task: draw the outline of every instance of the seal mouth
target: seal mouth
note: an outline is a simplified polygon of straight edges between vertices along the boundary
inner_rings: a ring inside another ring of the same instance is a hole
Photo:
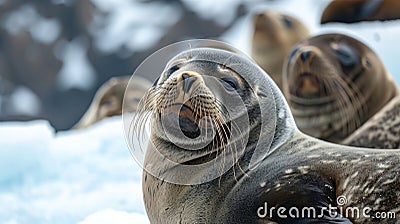
[[[196,114],[193,110],[189,103],[175,103],[166,108],[167,116],[166,116],[168,124],[171,124],[171,128],[180,129],[186,137],[193,139],[199,137],[200,135],[200,128],[198,124],[198,122],[196,122]],[[179,127],[176,127],[176,121],[178,121]]]
[[[290,86],[290,94],[297,97],[297,98],[312,99],[318,99],[318,101],[325,98],[329,96],[329,95],[326,88],[325,87],[323,80],[320,79],[319,76],[314,74],[310,72],[303,72],[298,75],[295,82]]]

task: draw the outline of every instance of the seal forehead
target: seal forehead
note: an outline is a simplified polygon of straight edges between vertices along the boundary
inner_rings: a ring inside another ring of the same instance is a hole
[[[350,36],[342,34],[336,33],[333,33],[329,34],[325,34],[314,36],[303,42],[304,44],[320,46],[321,47],[327,46],[329,47],[331,43],[341,43],[346,45],[359,52],[360,54],[364,52],[371,51],[372,51],[369,47],[362,42]]]
[[[268,83],[272,83],[272,81],[267,74],[252,61],[249,59],[239,55],[223,50],[216,49],[210,48],[199,48],[186,51],[179,54],[173,58],[167,67],[174,63],[181,61],[187,61],[185,62],[194,61],[206,61],[216,63],[224,66],[234,71],[242,76],[250,85],[254,86],[258,83],[263,82]]]

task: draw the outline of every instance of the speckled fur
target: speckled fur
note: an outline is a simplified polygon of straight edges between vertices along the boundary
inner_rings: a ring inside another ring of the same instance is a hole
[[[380,111],[355,132],[342,142],[343,144],[355,146],[375,148],[400,149],[400,96],[393,99]]]

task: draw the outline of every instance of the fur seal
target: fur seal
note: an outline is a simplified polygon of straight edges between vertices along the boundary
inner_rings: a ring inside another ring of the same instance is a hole
[[[143,191],[146,210],[151,223],[341,223],[376,221],[395,223],[400,217],[392,216],[378,219],[377,212],[400,212],[400,187],[398,175],[400,171],[400,150],[380,150],[356,148],[328,143],[306,135],[298,130],[284,97],[277,86],[267,74],[251,60],[234,53],[218,49],[198,48],[182,52],[169,62],[158,80],[141,101],[141,109],[132,122],[133,128],[140,136],[140,130],[150,117],[151,133],[145,157],[143,180]],[[214,126],[216,134],[210,137],[200,129]],[[361,216],[347,211],[357,207],[365,213]],[[304,211],[316,210],[316,215],[300,213]],[[237,128],[241,130],[237,134],[233,134]],[[231,97],[239,97],[231,101]]]
[[[378,55],[363,43],[347,35],[332,33],[312,37],[298,44],[292,51],[284,64],[284,84],[283,89],[299,129],[312,136],[334,142],[340,142],[370,118],[399,93],[397,86],[385,68]]]
[[[272,11],[267,11],[255,14],[253,17],[253,23],[254,31],[252,41],[252,49],[251,56],[273,79],[278,85],[280,88],[282,85],[282,69],[283,63],[291,48],[298,42],[305,39],[310,35],[309,31],[305,25],[297,19],[295,17],[278,12]]]
[[[371,118],[362,126],[342,142],[344,144],[354,146],[373,148],[400,149],[400,96],[396,96],[398,97],[393,98],[390,102]]]
[[[151,83],[147,80],[141,77],[137,76],[132,78],[132,84],[127,88],[129,82],[131,77],[129,76],[123,76],[121,77],[114,77],[110,79],[101,86],[96,93],[94,98],[89,108],[78,122],[74,125],[73,129],[79,129],[84,128],[93,124],[107,117],[109,117],[122,114],[122,107],[125,93],[125,100],[129,100],[129,108],[126,108],[126,112],[135,112],[140,101],[146,91],[151,87]]]
[[[338,0],[334,0],[327,6],[322,14],[321,19],[321,24],[329,23],[333,22],[348,23],[354,23],[364,21],[378,21],[393,20],[400,18],[399,10],[400,12],[400,2],[397,0],[354,0],[348,1]]]

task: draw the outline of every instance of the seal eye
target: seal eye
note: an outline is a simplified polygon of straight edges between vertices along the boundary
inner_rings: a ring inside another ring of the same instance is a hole
[[[111,106],[112,103],[111,100],[108,100],[104,101],[100,104],[103,106],[108,106],[106,107]]]
[[[363,58],[362,63],[364,66],[364,67],[369,68],[373,67],[372,66],[372,65],[368,58]]]
[[[237,89],[237,85],[238,85],[237,81],[233,78],[229,77],[224,77],[226,78],[222,78],[223,84],[226,89],[232,91],[236,89]]]
[[[350,47],[349,46],[342,43],[332,43],[331,46],[333,53],[338,59],[342,65],[346,67],[353,66],[356,64],[357,64],[359,58],[355,51]]]
[[[284,23],[286,27],[291,28],[293,27],[293,23],[287,16],[283,16],[282,18],[282,22]]]
[[[173,66],[167,71],[166,76],[166,78],[169,78],[175,71],[179,70],[180,66],[178,64]]]

